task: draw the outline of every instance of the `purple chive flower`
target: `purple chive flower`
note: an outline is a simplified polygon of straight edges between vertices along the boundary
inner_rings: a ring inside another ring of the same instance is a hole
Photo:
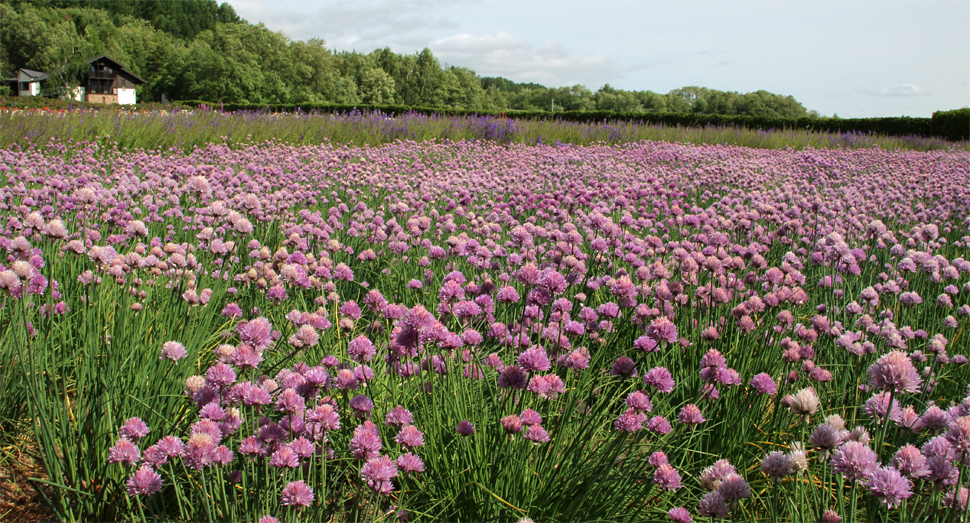
[[[339,309],[339,313],[344,316],[348,317],[355,320],[360,318],[362,314],[361,308],[359,307],[357,303],[351,300],[343,303]]]
[[[268,515],[264,515],[256,522],[259,523],[280,523],[278,519],[274,517]]]
[[[518,365],[522,367],[526,371],[532,372],[539,371],[546,371],[551,368],[551,364],[545,350],[537,345],[522,352],[519,356],[517,360]]]
[[[195,470],[200,470],[210,465],[213,461],[212,453],[216,447],[216,442],[212,435],[206,432],[196,432],[190,437],[183,451],[182,456],[185,465]]]
[[[222,388],[232,385],[236,380],[236,374],[232,367],[224,363],[218,363],[206,371],[205,380],[210,386]]]
[[[878,457],[875,452],[866,445],[856,441],[848,441],[839,447],[832,455],[830,462],[834,470],[843,474],[847,480],[861,482],[867,479],[878,467]]]
[[[652,432],[663,435],[668,434],[673,430],[668,420],[662,416],[655,416],[647,422],[646,429]]]
[[[864,405],[865,412],[871,417],[881,423],[887,419],[894,422],[900,421],[902,416],[902,411],[897,400],[893,398],[891,393],[883,391],[875,394],[866,401]]]
[[[287,483],[283,489],[281,497],[281,505],[287,506],[308,507],[314,500],[314,491],[302,480]]]
[[[692,518],[689,511],[683,507],[674,507],[669,510],[668,514],[670,518],[673,523],[692,523]]]
[[[373,401],[365,395],[356,395],[349,401],[349,405],[357,417],[362,418],[369,417],[369,414],[374,407]]]
[[[510,286],[504,286],[499,289],[496,296],[496,300],[503,303],[515,303],[520,300],[520,296],[516,289]]]
[[[299,464],[299,457],[293,449],[288,446],[282,446],[271,454],[269,462],[270,465],[277,468],[296,468]]]
[[[761,373],[756,375],[751,379],[750,384],[758,393],[763,394],[773,395],[777,393],[777,383],[766,373]]]
[[[917,479],[925,477],[930,474],[930,470],[927,465],[927,460],[917,447],[907,444],[899,449],[893,456],[892,463],[901,473],[912,479]]]
[[[519,416],[523,425],[534,425],[541,424],[543,420],[541,415],[537,412],[532,409],[526,409]]]
[[[664,367],[656,367],[650,370],[643,376],[643,381],[646,385],[654,387],[659,393],[669,393],[675,388],[675,382],[669,370]]]
[[[375,425],[369,421],[365,421],[363,424],[355,428],[354,435],[351,440],[349,446],[354,459],[361,460],[370,459],[378,456],[380,451],[383,447],[380,436],[379,431]]]
[[[501,418],[501,423],[505,431],[512,433],[517,433],[523,431],[523,423],[520,417],[516,415],[509,415]]]
[[[290,413],[301,412],[305,410],[305,400],[294,388],[286,388],[279,396],[275,405],[276,410]]]
[[[614,428],[618,430],[632,433],[642,429],[643,423],[647,421],[646,416],[632,408],[631,408],[616,418],[614,422]]]
[[[663,341],[670,344],[676,343],[678,339],[678,332],[675,324],[668,318],[664,316],[660,316],[652,321],[646,330],[646,334],[653,339],[658,341]]]
[[[829,509],[823,512],[822,519],[822,523],[841,523],[842,519],[840,515],[833,510]]]
[[[634,340],[633,345],[635,349],[645,353],[654,352],[660,350],[660,347],[658,343],[655,339],[648,336],[642,336]]]
[[[368,460],[361,469],[361,478],[373,489],[377,492],[383,494],[388,494],[393,489],[389,484],[391,479],[398,476],[398,465],[387,456],[379,456],[379,457]]]
[[[553,400],[560,394],[565,393],[565,385],[561,378],[555,374],[533,376],[530,380],[527,389],[528,390],[537,394],[544,399]]]
[[[760,470],[771,479],[775,481],[780,481],[793,472],[793,468],[789,456],[782,452],[778,451],[773,451],[768,453],[761,463]]]
[[[568,368],[578,369],[581,370],[589,368],[589,362],[590,358],[588,350],[586,347],[580,347],[570,352],[569,355],[564,358],[564,361],[560,359],[560,364]]]
[[[668,464],[669,462],[668,458],[665,453],[658,451],[652,453],[648,459],[648,463],[652,466],[657,467],[663,464]]]
[[[934,432],[938,432],[945,429],[950,426],[950,414],[946,411],[934,405],[930,405],[923,413],[913,426],[913,430],[918,432],[924,430],[930,430]]]
[[[234,459],[234,453],[229,448],[224,445],[220,445],[212,450],[210,458],[212,462],[222,465],[229,465]]]
[[[706,494],[698,504],[697,509],[699,514],[705,517],[722,519],[728,517],[729,511],[726,502],[722,495],[719,491],[715,490]]]
[[[703,470],[699,479],[702,487],[706,490],[715,490],[719,485],[721,480],[731,474],[736,474],[736,470],[727,459],[720,459],[712,465]]]
[[[613,364],[610,370],[610,374],[614,376],[631,377],[635,377],[638,375],[635,363],[632,359],[626,356],[620,356]]]
[[[385,425],[402,426],[413,424],[413,417],[410,411],[399,405],[388,411],[385,420]]]
[[[272,333],[273,331],[270,322],[265,317],[260,317],[248,322],[240,324],[236,329],[241,341],[257,350],[259,352],[266,350],[273,341]]]
[[[781,403],[787,405],[796,415],[808,416],[817,412],[820,402],[815,390],[811,387],[808,387],[799,391],[794,395],[787,395],[782,399]]]
[[[127,420],[119,430],[120,435],[136,442],[138,441],[149,433],[149,428],[145,422],[142,419],[134,417]]]
[[[827,423],[821,423],[813,431],[809,439],[812,448],[826,453],[833,450],[841,444],[843,440],[843,433]]]
[[[120,463],[128,465],[134,465],[140,460],[141,456],[140,451],[137,446],[126,437],[121,437],[109,450],[108,463]]]
[[[909,479],[905,478],[897,469],[890,467],[882,467],[872,472],[866,483],[867,489],[874,495],[880,498],[882,502],[891,508],[899,505],[903,499],[906,499],[912,496],[912,485]]]
[[[158,448],[169,458],[177,457],[181,455],[184,447],[183,441],[179,438],[175,436],[165,436],[158,441],[157,444]]]
[[[335,411],[333,406],[327,403],[320,403],[306,414],[306,422],[314,423],[324,432],[339,430],[341,426],[339,413]]]
[[[406,474],[424,472],[424,464],[420,457],[412,453],[408,452],[401,455],[396,461],[398,467]]]
[[[234,302],[228,304],[222,309],[221,314],[225,316],[236,318],[240,318],[243,316],[243,312],[240,306]]]
[[[290,442],[289,446],[299,458],[309,458],[315,453],[316,449],[314,443],[302,436]]]
[[[649,396],[645,393],[641,391],[634,391],[629,394],[625,400],[627,406],[634,409],[639,412],[643,411],[648,412],[652,411],[652,405]]]
[[[681,409],[678,415],[678,420],[681,424],[694,425],[706,422],[699,407],[694,404],[688,404]]]
[[[907,354],[896,350],[880,357],[868,370],[870,377],[869,386],[873,389],[879,389],[889,392],[917,392],[922,381],[918,372]]]
[[[664,490],[669,491],[678,490],[681,486],[681,477],[678,471],[671,465],[665,463],[659,465],[654,473],[653,482]]]
[[[949,442],[957,454],[957,457],[963,459],[966,464],[970,459],[970,416],[962,416],[952,421],[948,430],[944,435],[945,439]]]
[[[360,335],[349,342],[348,347],[348,354],[352,360],[362,363],[372,361],[376,353],[373,343],[365,335]]]
[[[548,442],[550,439],[548,432],[540,425],[530,425],[525,431],[523,437],[528,440],[532,441],[536,444]]]
[[[142,465],[129,479],[126,485],[126,489],[128,496],[146,495],[147,496],[161,491],[162,485],[162,477],[148,465]]]
[[[176,362],[188,355],[185,347],[181,343],[174,341],[168,341],[163,344],[161,351],[161,355],[159,359],[168,359]]]
[[[739,474],[731,473],[722,478],[716,490],[721,493],[726,502],[730,502],[751,496],[750,490],[746,481]]]
[[[154,468],[160,467],[168,462],[168,457],[157,445],[153,445],[145,449],[142,458],[142,462]]]
[[[462,420],[457,426],[457,432],[461,435],[466,437],[475,434],[475,427],[471,422],[467,420]]]
[[[267,451],[262,442],[254,436],[249,436],[240,443],[239,449],[239,453],[244,455],[265,456]]]
[[[403,447],[408,448],[415,448],[424,445],[423,435],[422,432],[412,425],[408,425],[401,430],[395,438],[395,441]]]
[[[528,384],[528,376],[525,370],[516,365],[508,365],[500,373],[497,380],[497,386],[501,388],[525,389]]]
[[[352,369],[340,369],[338,372],[334,381],[334,386],[340,390],[355,390],[359,388],[360,384]]]
[[[970,499],[970,491],[962,485],[947,492],[941,501],[941,504],[946,507],[959,511],[966,511],[968,503]]]

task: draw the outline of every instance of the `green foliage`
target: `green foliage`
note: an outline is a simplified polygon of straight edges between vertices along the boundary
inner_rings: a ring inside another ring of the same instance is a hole
[[[930,133],[935,136],[939,136],[952,141],[965,141],[970,139],[970,108],[963,108],[949,111],[938,111],[933,113],[930,124]]]

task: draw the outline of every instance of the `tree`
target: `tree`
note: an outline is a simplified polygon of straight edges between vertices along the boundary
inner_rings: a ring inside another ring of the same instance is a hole
[[[394,101],[394,79],[381,68],[372,66],[364,68],[361,72],[358,88],[358,94],[360,99],[363,103],[377,105],[391,103]]]

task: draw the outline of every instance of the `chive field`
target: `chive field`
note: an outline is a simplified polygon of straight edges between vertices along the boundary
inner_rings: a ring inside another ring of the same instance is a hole
[[[787,521],[967,521],[970,460],[970,154],[962,144],[910,150],[887,139],[713,129],[692,130],[428,117],[81,112],[0,114],[0,421],[4,448],[26,437],[37,446],[47,477],[34,485],[63,521]]]

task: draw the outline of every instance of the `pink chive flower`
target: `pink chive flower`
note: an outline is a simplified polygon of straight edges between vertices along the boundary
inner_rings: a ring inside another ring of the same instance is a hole
[[[159,359],[168,359],[175,362],[187,356],[188,355],[185,347],[181,343],[174,341],[168,341],[163,344],[161,351],[161,355]]]
[[[281,497],[281,504],[285,506],[308,507],[314,500],[314,491],[302,480],[287,483],[283,489]]]
[[[160,475],[147,465],[142,465],[129,479],[126,484],[126,491],[129,496],[146,495],[151,495],[161,491],[162,485],[162,480]]]

